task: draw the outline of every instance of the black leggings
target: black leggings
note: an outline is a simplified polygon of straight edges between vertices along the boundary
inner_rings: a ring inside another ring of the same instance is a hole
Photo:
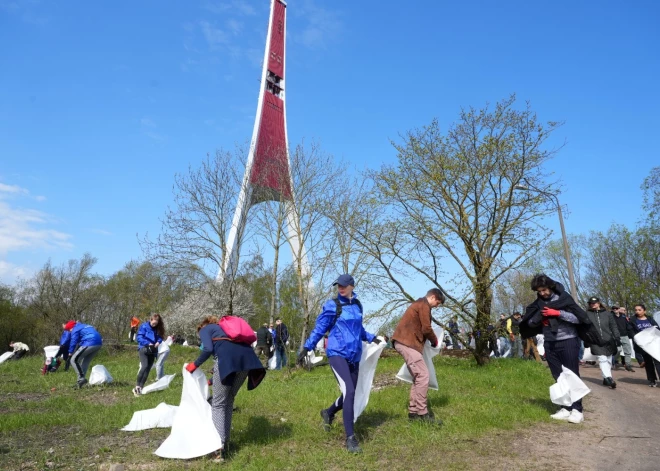
[[[151,369],[154,363],[156,356],[154,355],[147,354],[147,347],[143,347],[139,349],[140,369],[137,376],[136,385],[141,388],[143,387],[147,380]]]
[[[656,360],[649,354],[647,352],[640,349],[640,353],[642,354],[643,360],[645,364],[645,369],[648,381],[657,381],[660,376],[660,363]],[[655,374],[657,370],[657,375]]]
[[[343,409],[343,420],[345,431],[347,437],[354,435],[354,411],[355,391],[357,383],[359,371],[359,363],[349,363],[345,358],[338,356],[333,356],[328,358],[328,360],[338,382],[342,394],[327,410],[330,415],[335,415],[338,411]]]

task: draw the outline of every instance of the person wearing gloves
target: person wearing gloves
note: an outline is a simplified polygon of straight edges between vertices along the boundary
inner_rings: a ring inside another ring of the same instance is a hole
[[[62,324],[63,331],[59,343],[60,347],[58,351],[55,356],[55,359],[59,359],[60,355],[65,362],[65,371],[68,371],[70,364],[70,357],[68,353],[70,345],[71,337],[71,332],[66,329],[66,324]],[[68,322],[73,322],[72,320]]]
[[[212,420],[223,444],[219,459],[227,459],[229,451],[230,436],[234,399],[240,388],[247,379],[247,390],[253,390],[259,385],[266,375],[266,371],[250,344],[246,344],[232,341],[219,325],[217,316],[208,316],[197,328],[199,337],[203,346],[201,353],[195,361],[186,365],[186,370],[192,373],[204,363],[211,355],[215,356],[215,362],[213,374]]]
[[[98,331],[92,326],[71,320],[65,324],[65,330],[70,331],[69,357],[72,365],[77,375],[77,383],[74,387],[81,388],[87,383],[86,374],[91,361],[101,348],[102,344],[102,338]]]
[[[337,287],[338,297],[324,302],[321,314],[317,317],[315,326],[298,357],[297,363],[301,365],[305,362],[308,352],[313,350],[319,341],[328,332],[328,343],[326,353],[330,365],[340,387],[341,395],[329,408],[321,410],[320,414],[324,424],[324,428],[329,431],[335,415],[339,411],[343,409],[343,420],[346,437],[346,447],[349,452],[354,453],[362,452],[354,433],[354,411],[355,391],[358,379],[359,365],[362,353],[362,341],[379,344],[381,340],[377,338],[372,334],[365,331],[362,321],[363,317],[363,309],[354,290],[355,281],[351,275],[343,274],[332,284]]]
[[[563,285],[542,274],[538,274],[530,281],[531,289],[537,293],[537,299],[526,308],[526,312],[519,326],[522,334],[528,337],[543,332],[546,360],[555,381],[562,372],[562,366],[568,368],[579,377],[579,363],[580,341],[578,337],[580,323],[587,326],[592,324],[587,315],[564,289]],[[569,406],[561,409],[550,417],[557,420],[563,420],[578,424],[584,421],[582,403],[581,399]]]
[[[597,297],[591,297],[588,301],[588,307],[587,314],[592,323],[596,326],[604,343],[604,346],[592,345],[591,349],[592,354],[597,356],[603,379],[603,385],[610,387],[612,389],[616,389],[616,383],[612,377],[612,365],[611,360],[613,355],[616,355],[618,348],[621,344],[619,330],[613,315],[605,308]]]
[[[140,369],[137,376],[135,389],[131,390],[136,397],[140,396],[142,389],[148,378],[151,369],[158,353],[158,346],[162,343],[165,332],[164,322],[159,314],[152,314],[149,321],[142,323],[139,328],[137,334],[138,350],[140,362]]]
[[[635,343],[636,348],[642,355],[647,378],[649,382],[649,387],[657,387],[658,378],[660,378],[660,362],[654,358]],[[647,317],[646,312],[646,308],[644,304],[636,304],[634,308],[635,310],[635,318],[631,319],[633,330],[633,336],[646,329],[654,327],[658,329],[658,325],[652,317]]]
[[[392,342],[395,349],[402,355],[413,380],[410,393],[408,412],[408,420],[419,420],[436,425],[442,425],[442,421],[435,419],[428,409],[427,402],[427,396],[429,385],[429,372],[422,354],[425,342],[429,341],[432,347],[436,348],[439,341],[431,326],[431,309],[441,306],[445,302],[445,297],[441,290],[436,287],[427,292],[425,297],[420,298],[414,302],[407,308],[399,322],[392,336]]]

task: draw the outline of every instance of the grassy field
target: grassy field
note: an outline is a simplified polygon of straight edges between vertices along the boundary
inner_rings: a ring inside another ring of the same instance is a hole
[[[429,391],[429,403],[436,416],[444,419],[444,427],[436,428],[406,420],[409,385],[393,380],[402,363],[401,357],[395,354],[380,360],[368,406],[356,425],[356,432],[365,453],[355,456],[344,451],[344,435],[340,417],[330,433],[322,431],[319,410],[329,405],[338,395],[338,386],[328,366],[317,367],[311,372],[299,370],[269,372],[261,387],[249,392],[244,387],[237,395],[232,434],[233,454],[231,460],[222,464],[223,469],[341,470],[348,469],[472,469],[480,453],[486,458],[496,444],[491,443],[494,436],[511,434],[535,423],[550,420],[548,414],[556,409],[548,400],[548,387],[553,381],[545,365],[519,360],[500,360],[480,369],[472,360],[437,357],[436,368],[440,391]],[[219,466],[206,457],[187,461],[163,460],[152,454],[169,433],[169,428],[129,433],[118,430],[129,422],[134,411],[152,408],[161,402],[179,405],[182,382],[180,373],[182,364],[197,357],[197,349],[175,346],[166,364],[166,374],[178,373],[170,389],[135,398],[131,393],[138,367],[138,357],[134,346],[114,352],[104,348],[92,363],[105,365],[116,381],[104,387],[70,388],[76,382],[73,370],[41,376],[41,357],[34,356],[0,365],[0,470],[80,469],[89,470],[106,463],[124,463],[129,470],[215,469]],[[207,370],[212,366],[209,360],[203,367]]]

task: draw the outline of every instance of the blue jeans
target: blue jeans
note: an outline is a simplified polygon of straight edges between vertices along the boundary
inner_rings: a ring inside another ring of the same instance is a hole
[[[287,362],[286,347],[285,345],[277,345],[275,348],[276,361],[276,365],[275,369],[280,370],[283,366],[287,366]]]

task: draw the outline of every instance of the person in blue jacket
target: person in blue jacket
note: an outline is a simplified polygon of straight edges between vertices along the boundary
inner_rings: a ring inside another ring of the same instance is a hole
[[[70,364],[70,357],[68,353],[70,345],[71,336],[71,332],[66,329],[66,323],[62,325],[63,332],[59,343],[60,347],[54,358],[58,361],[58,367],[60,355],[65,362],[65,371],[68,371]],[[68,322],[74,322],[73,320]]]
[[[165,332],[165,328],[164,323],[160,315],[155,313],[150,316],[149,321],[142,323],[139,328],[137,334],[138,351],[140,362],[140,367],[136,381],[136,385],[132,392],[137,398],[141,393],[142,389],[148,378],[151,369],[158,353],[158,346],[162,343]]]
[[[91,361],[101,348],[102,344],[102,337],[94,327],[78,322],[72,320],[65,324],[65,330],[70,331],[69,358],[78,378],[77,383],[74,387],[82,388],[87,383],[86,374]]]
[[[230,436],[234,399],[239,389],[246,380],[248,390],[253,390],[259,385],[265,376],[266,371],[250,344],[245,344],[231,341],[219,325],[217,316],[208,316],[198,327],[198,334],[202,343],[202,351],[195,361],[186,365],[186,370],[192,373],[210,357],[215,355],[215,362],[213,376],[212,420],[223,444],[219,459],[224,459],[228,458]]]
[[[317,317],[315,327],[303,347],[298,358],[298,364],[303,364],[309,351],[312,351],[321,338],[329,331],[326,355],[333,372],[339,384],[341,395],[328,409],[321,410],[320,414],[324,423],[325,429],[329,431],[335,415],[339,411],[343,409],[343,420],[346,437],[346,447],[349,452],[354,453],[362,452],[354,433],[354,408],[355,392],[359,371],[359,364],[362,353],[362,341],[380,343],[380,339],[365,331],[362,322],[362,307],[354,290],[354,278],[348,274],[343,274],[338,277],[332,286],[337,286],[338,297],[324,302],[321,314]],[[341,304],[341,314],[337,316],[337,304]]]

